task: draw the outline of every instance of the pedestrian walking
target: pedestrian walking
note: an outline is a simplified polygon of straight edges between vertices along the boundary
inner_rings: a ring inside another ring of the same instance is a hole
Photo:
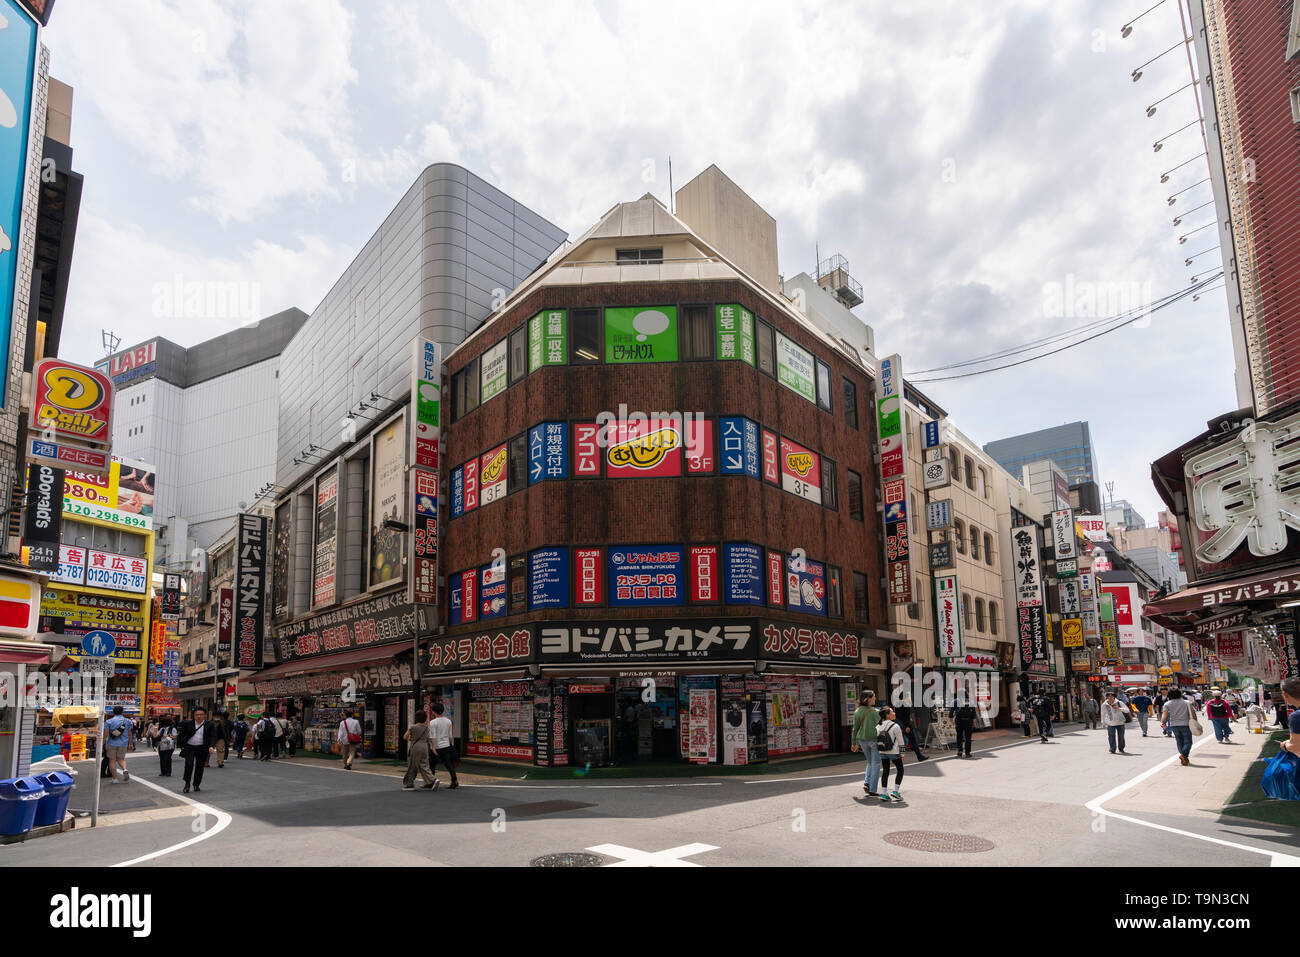
[[[1153,713],[1159,722],[1163,713],[1163,705],[1169,700],[1165,692],[1161,688],[1157,693],[1153,701]],[[1171,736],[1171,732],[1162,724],[1162,733],[1166,736]]]
[[[1291,707],[1288,723],[1289,738],[1279,744],[1280,749],[1300,757],[1300,711],[1294,710],[1300,707],[1300,677],[1288,677],[1281,682],[1281,692],[1284,699]]]
[[[1099,720],[1100,709],[1096,699],[1090,694],[1084,695],[1082,707],[1085,725],[1085,729],[1097,729]]]
[[[1118,701],[1115,691],[1107,691],[1106,699],[1101,706],[1102,722],[1106,728],[1110,753],[1115,754],[1118,746],[1118,753],[1125,754],[1125,739],[1126,707]]]
[[[880,713],[875,706],[875,691],[867,690],[863,695],[861,702],[854,712],[852,732],[852,750],[861,751],[866,761],[866,770],[863,782],[863,789],[869,797],[879,795],[875,789],[881,766],[881,759],[876,740],[876,730],[880,721]]]
[[[245,743],[249,735],[250,728],[243,713],[238,713],[236,722],[233,725],[233,733],[234,737],[233,744],[237,759],[242,759]]]
[[[1013,711],[1012,717],[1014,721],[1020,725],[1022,729],[1024,738],[1031,736],[1031,702],[1029,698],[1022,697],[1018,702],[1016,707]]]
[[[128,751],[135,749],[132,737],[134,726],[132,720],[123,716],[123,706],[113,706],[112,715],[104,724],[105,742],[105,751],[109,764],[110,775],[114,784],[118,783],[117,771],[121,769],[123,782],[128,781],[130,776],[125,764],[125,757]]]
[[[176,730],[170,719],[165,719],[161,725],[157,727],[157,733],[155,739],[155,746],[159,757],[160,777],[170,777],[172,770],[172,760],[176,746]]]
[[[1187,767],[1193,740],[1193,734],[1190,726],[1193,714],[1192,706],[1183,696],[1181,689],[1172,688],[1161,712],[1160,719],[1166,734],[1174,738],[1181,764]]]
[[[919,761],[927,760],[927,756],[921,752],[912,706],[905,700],[898,705],[896,712],[896,720],[902,730],[907,747],[911,749]]]
[[[1234,719],[1231,704],[1223,697],[1220,689],[1216,687],[1211,689],[1212,696],[1205,706],[1206,714],[1210,719],[1214,729],[1216,740],[1220,743],[1229,744],[1233,743],[1229,740],[1231,733],[1230,724]]]
[[[212,720],[214,728],[214,754],[217,760],[217,766],[222,768],[227,754],[230,736],[230,728],[223,714],[219,711]],[[210,766],[208,762],[204,762],[206,767]]]
[[[881,721],[877,731],[877,743],[882,761],[882,770],[880,786],[880,798],[881,802],[901,801],[900,788],[904,773],[904,766],[902,755],[904,744],[904,734],[899,724],[895,719],[895,711],[887,706],[881,709]],[[896,770],[895,786],[891,792],[885,793],[888,786],[890,761]]]
[[[344,769],[350,770],[362,742],[361,726],[359,720],[353,715],[349,715],[340,721],[337,734],[337,740],[340,746]]]
[[[151,749],[157,750],[158,737],[161,729],[159,721],[156,718],[151,720],[146,730],[146,739],[150,744]]]
[[[206,760],[213,752],[216,733],[215,724],[208,720],[206,710],[202,708],[196,708],[192,713],[192,718],[182,722],[178,730],[177,736],[185,761],[183,776],[184,784],[183,793],[189,793],[192,785],[195,792],[199,792]]]
[[[437,790],[438,782],[430,767],[430,726],[427,720],[427,713],[422,709],[415,712],[415,723],[408,728],[403,737],[408,743],[408,767],[403,780],[402,791],[415,791],[415,780],[417,773],[423,782],[421,788]]]
[[[1033,714],[1038,724],[1041,743],[1047,743],[1048,738],[1054,736],[1051,725],[1052,721],[1052,707],[1048,696],[1040,694],[1033,699],[1032,708]]]
[[[976,709],[970,700],[966,699],[954,710],[954,722],[956,730],[956,748],[958,757],[970,758],[972,745],[973,729],[976,718]]]
[[[272,715],[264,714],[255,727],[254,731],[258,748],[259,759],[263,761],[270,761],[272,757],[275,734],[275,720]]]
[[[435,755],[430,763],[434,772],[439,762],[445,763],[451,778],[450,789],[459,788],[456,770],[458,759],[453,738],[453,729],[451,720],[444,716],[444,705],[440,702],[435,702],[432,707],[435,717],[429,724],[431,744]]]
[[[284,738],[286,726],[286,720],[272,714],[271,719],[272,726],[274,733],[272,740],[272,757],[276,758],[280,758],[284,749]]]
[[[285,732],[284,739],[288,757],[293,758],[296,754],[296,750],[303,740],[303,735],[302,730],[296,719],[290,719],[289,725]]]
[[[1148,736],[1148,723],[1153,702],[1144,689],[1131,699],[1130,704],[1131,708],[1136,715],[1143,737]]]

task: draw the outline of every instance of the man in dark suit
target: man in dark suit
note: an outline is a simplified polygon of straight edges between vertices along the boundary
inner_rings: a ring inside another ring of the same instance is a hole
[[[194,791],[199,792],[205,764],[209,756],[213,753],[216,736],[216,729],[214,723],[208,720],[205,708],[195,708],[191,719],[181,722],[176,740],[184,755],[184,793],[190,792],[192,778]]]

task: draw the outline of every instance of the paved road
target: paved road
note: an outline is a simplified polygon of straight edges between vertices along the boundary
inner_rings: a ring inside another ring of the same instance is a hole
[[[1094,800],[1124,787],[1168,760],[1174,751],[1169,739],[1130,737],[1130,756],[1109,755],[1099,731],[1072,730],[1043,745],[1035,739],[1000,744],[969,761],[946,756],[907,766],[902,803],[886,805],[863,797],[860,774],[829,770],[753,778],[616,780],[605,783],[487,779],[453,790],[403,792],[395,776],[382,769],[343,771],[337,764],[241,761],[208,770],[201,795],[180,795],[180,778],[158,779],[152,755],[132,757],[133,782],[104,790],[119,802],[130,803],[136,791],[158,807],[120,812],[119,823],[0,849],[0,866],[132,863],[137,866],[331,864],[438,865],[524,865],[540,855],[596,849],[605,862],[670,863],[638,855],[682,848],[668,856],[703,865],[1095,865],[1105,863],[1250,866],[1300,863],[1300,835],[1296,830],[1219,817],[1180,799],[1183,779],[1161,776],[1196,775],[1197,770],[1165,766],[1147,777],[1172,794],[1167,811],[1124,809],[1132,787],[1108,797],[1100,810]],[[947,854],[907,846],[909,830],[941,832],[981,846]],[[1231,753],[1201,739],[1193,761],[1205,767]],[[155,795],[141,779],[167,790]]]

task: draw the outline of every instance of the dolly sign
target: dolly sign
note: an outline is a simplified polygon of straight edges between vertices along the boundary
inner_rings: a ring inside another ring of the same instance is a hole
[[[113,383],[104,373],[55,358],[39,360],[32,374],[33,391],[29,426],[33,432],[41,433],[48,429],[54,433],[50,438],[61,437],[93,449],[106,450],[111,446]]]

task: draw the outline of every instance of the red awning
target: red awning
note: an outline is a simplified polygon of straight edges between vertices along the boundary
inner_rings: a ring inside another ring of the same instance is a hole
[[[1229,606],[1259,603],[1277,604],[1300,600],[1300,564],[1260,574],[1191,587],[1145,604],[1143,613],[1150,616],[1183,615],[1192,612],[1219,614]]]
[[[413,650],[410,643],[400,642],[374,648],[356,649],[331,655],[315,656],[272,666],[239,681],[255,683],[307,674],[324,673],[342,670],[357,665],[390,660],[402,653]]]
[[[0,642],[0,662],[4,663],[45,665],[49,663],[53,649],[51,645],[29,642]]]

